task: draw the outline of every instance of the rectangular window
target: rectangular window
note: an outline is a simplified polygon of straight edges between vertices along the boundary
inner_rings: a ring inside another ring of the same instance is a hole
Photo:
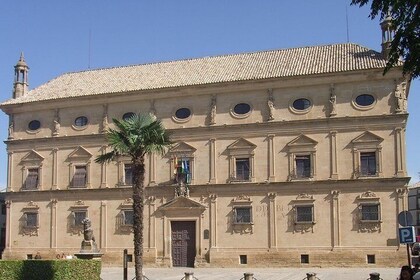
[[[26,212],[25,215],[25,226],[28,227],[37,227],[38,225],[38,213],[30,212]]]
[[[124,164],[124,183],[127,185],[132,185],[133,166],[132,164]]]
[[[250,178],[250,166],[249,162],[250,162],[249,158],[236,158],[235,162],[236,166],[236,179],[239,180],[244,181],[248,181]]]
[[[75,168],[75,172],[73,178],[72,186],[76,188],[82,188],[86,187],[86,182],[87,170],[86,166],[76,166]]]
[[[309,264],[309,255],[307,254],[302,254],[301,257],[301,263],[304,264]]]
[[[83,210],[78,210],[80,211],[73,211],[73,216],[74,218],[73,225],[78,227],[82,227],[83,225],[82,221],[87,217],[87,211]]]
[[[377,171],[376,162],[376,153],[374,152],[363,152],[365,153],[360,153],[360,171],[362,176],[369,176],[376,175]]]
[[[299,178],[310,178],[311,176],[311,160],[310,155],[299,155],[295,157],[296,171],[296,177]]]
[[[133,210],[123,210],[122,215],[123,213],[123,224],[126,225],[132,226],[133,224]]]
[[[36,189],[38,188],[39,176],[39,169],[37,168],[29,168],[25,182],[25,189]]]
[[[177,160],[176,169],[176,182],[179,183],[190,184],[191,182],[191,171],[190,160],[188,159],[183,158]]]
[[[364,221],[379,221],[379,204],[363,204],[359,207],[361,207],[361,220]]]
[[[313,205],[306,205],[304,206],[296,206],[296,222],[301,223],[309,222],[313,222]]]
[[[239,224],[247,224],[252,223],[251,208],[252,207],[235,207],[234,210],[234,223]]]

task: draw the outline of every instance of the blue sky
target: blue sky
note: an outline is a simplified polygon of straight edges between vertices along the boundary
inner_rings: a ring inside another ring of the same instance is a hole
[[[346,8],[348,12],[348,27],[349,41],[380,51],[381,35],[378,18],[374,20],[368,19],[369,7],[360,8],[349,5],[350,0],[293,1],[275,0],[157,0],[153,1],[139,0],[74,0],[70,1],[58,0],[0,0],[0,102],[12,97],[13,69],[22,50],[30,68],[29,77],[30,89],[34,88],[64,73],[98,68],[137,64],[225,54],[328,44],[347,42]],[[420,164],[419,159],[420,152],[418,125],[420,118],[420,82],[417,80],[412,83],[409,99],[409,110],[410,114],[407,130],[407,163],[409,175],[413,177],[411,182],[419,181]],[[0,189],[5,188],[7,179],[7,160],[6,145],[0,143]],[[4,113],[0,113],[0,139],[6,139],[8,119]]]

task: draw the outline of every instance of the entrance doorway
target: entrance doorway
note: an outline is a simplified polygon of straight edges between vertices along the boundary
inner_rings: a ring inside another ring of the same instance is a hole
[[[172,261],[174,267],[194,267],[194,263],[196,252],[195,243],[195,221],[171,221],[171,227],[172,249]]]

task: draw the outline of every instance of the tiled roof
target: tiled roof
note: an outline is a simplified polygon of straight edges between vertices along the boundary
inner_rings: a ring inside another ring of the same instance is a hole
[[[91,70],[64,74],[30,91],[22,97],[4,102],[0,106],[46,100],[132,91],[179,87],[227,82],[309,75],[382,68],[386,66],[386,61],[380,53],[352,43],[286,49],[201,58],[149,64]]]

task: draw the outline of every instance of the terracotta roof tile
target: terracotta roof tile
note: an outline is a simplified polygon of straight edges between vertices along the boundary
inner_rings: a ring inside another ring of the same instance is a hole
[[[188,86],[227,82],[309,75],[382,68],[386,66],[386,61],[380,53],[352,43],[287,49],[211,57],[129,66],[91,70],[64,74],[30,91],[23,97],[16,99],[11,99],[1,104],[0,106],[56,99],[112,93]]]

